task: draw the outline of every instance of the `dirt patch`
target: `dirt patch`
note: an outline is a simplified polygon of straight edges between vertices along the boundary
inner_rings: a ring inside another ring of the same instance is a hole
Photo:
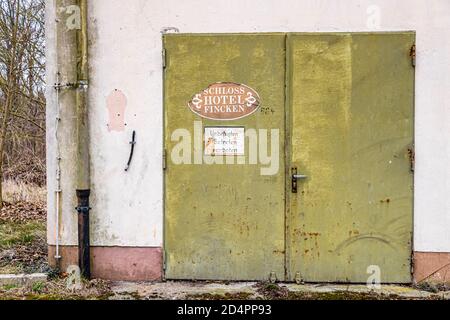
[[[0,251],[0,273],[40,273],[49,271],[47,260],[47,247],[42,239],[38,239],[27,244],[20,244],[12,246],[10,249]]]

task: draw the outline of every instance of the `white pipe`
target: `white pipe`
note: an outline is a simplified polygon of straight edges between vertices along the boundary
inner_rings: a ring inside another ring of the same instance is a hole
[[[60,162],[61,160],[59,143],[58,138],[58,133],[60,118],[59,91],[60,93],[60,81],[59,72],[57,72],[56,79],[56,87],[55,85],[56,93],[56,102],[57,112],[55,128],[55,134],[56,152],[57,154],[56,159],[57,163],[56,178],[56,182],[55,199],[56,197],[55,206],[55,243],[56,247],[55,254],[55,259],[59,260],[61,258],[59,250],[59,241],[60,211],[60,207],[61,185],[61,177]]]

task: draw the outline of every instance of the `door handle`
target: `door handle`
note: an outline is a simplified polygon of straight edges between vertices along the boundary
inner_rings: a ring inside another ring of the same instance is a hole
[[[296,167],[292,168],[292,174],[291,178],[292,182],[292,193],[297,193],[298,178],[299,179],[307,179],[308,177],[308,176],[300,174],[298,174],[298,171]]]

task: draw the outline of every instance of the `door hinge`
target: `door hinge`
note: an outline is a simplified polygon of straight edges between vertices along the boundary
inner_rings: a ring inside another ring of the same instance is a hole
[[[166,250],[163,250],[163,254],[162,269],[162,279],[165,283],[166,279],[167,281],[166,276],[166,261],[167,257]]]
[[[167,251],[163,250],[163,270],[165,273],[166,269],[166,252]]]
[[[167,152],[165,148],[163,151],[163,170],[166,170],[167,168]]]
[[[167,62],[166,58],[167,54],[166,49],[163,49],[162,52],[162,61],[163,69],[166,68]]]
[[[416,46],[417,45],[413,44],[410,50],[410,55],[412,66],[415,67],[416,65]]]
[[[408,154],[410,165],[410,169],[413,174],[415,171],[415,150],[414,146],[410,148],[408,148]]]

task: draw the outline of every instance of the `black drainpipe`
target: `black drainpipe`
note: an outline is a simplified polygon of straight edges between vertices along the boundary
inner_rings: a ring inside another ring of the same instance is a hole
[[[81,26],[77,33],[77,45],[78,51],[76,103],[77,126],[77,177],[76,194],[78,201],[78,205],[76,209],[78,213],[78,217],[79,265],[82,276],[87,279],[91,278],[90,251],[89,220],[90,206],[89,202],[90,192],[90,156],[89,149],[90,143],[89,128],[88,105],[89,70],[88,67],[88,35],[87,24],[88,0],[76,0],[80,10],[80,18]]]
[[[90,245],[89,214],[90,208],[89,204],[90,190],[77,190],[76,193],[78,201],[78,206],[76,209],[78,213],[78,242],[79,246],[78,249],[79,266],[82,274],[86,279],[90,279],[91,275],[90,264]]]

